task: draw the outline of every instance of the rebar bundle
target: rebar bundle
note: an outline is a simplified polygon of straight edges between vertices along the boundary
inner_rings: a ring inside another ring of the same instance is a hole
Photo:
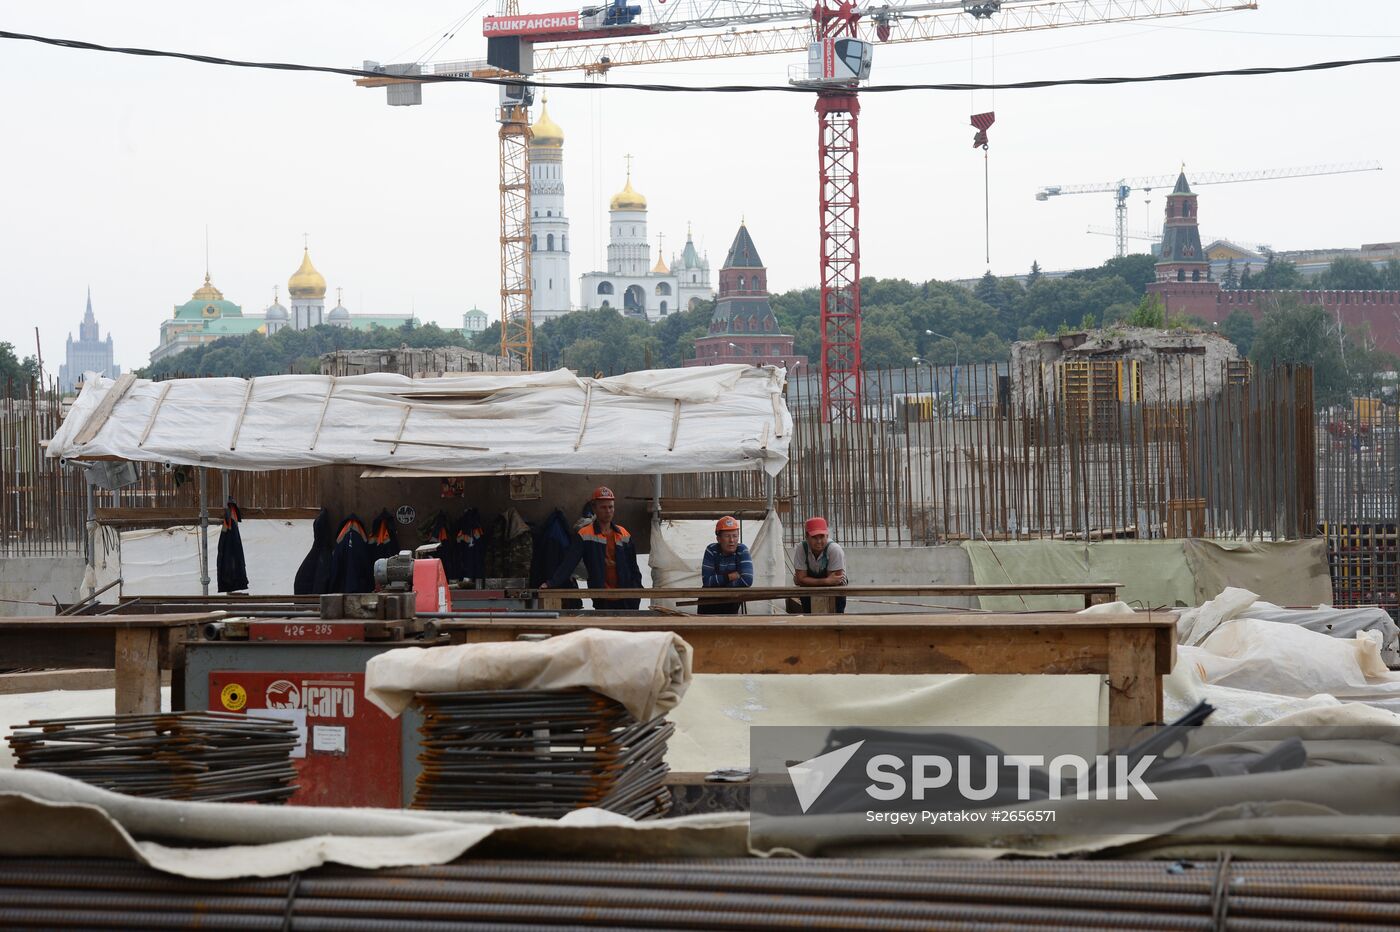
[[[622,861],[466,861],[442,866],[360,871],[330,865],[287,877],[207,881],[169,875],[130,862],[74,859],[0,859],[0,927],[7,929],[202,929],[448,932],[525,929],[900,930],[1060,929],[1221,930],[1324,930],[1393,928],[1400,919],[1400,867],[1392,862],[1233,862],[798,860],[757,859]]]
[[[662,783],[669,770],[663,759],[674,726],[660,717],[641,724],[617,702],[586,689],[561,690],[493,690],[419,694],[417,701],[423,714],[421,767],[412,808],[510,812],[521,815],[555,818],[580,807],[603,808],[640,819],[658,817],[670,809],[671,796]]]
[[[38,769],[67,776],[108,790],[135,796],[186,800],[282,803],[297,790],[297,775],[290,756],[298,742],[297,728],[290,721],[216,712],[177,712],[42,720],[15,727],[8,739],[15,755],[17,768]]]

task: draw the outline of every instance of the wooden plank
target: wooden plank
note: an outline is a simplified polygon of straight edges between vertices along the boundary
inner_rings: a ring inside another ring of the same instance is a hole
[[[197,524],[199,520],[198,508],[182,507],[99,507],[95,509],[96,523],[111,526],[126,526],[155,527],[169,525]],[[294,507],[274,508],[240,507],[243,520],[283,520],[314,519],[319,512],[319,507]]]
[[[1108,631],[1109,725],[1135,727],[1161,721],[1163,704],[1158,643],[1156,634],[1150,630],[1123,628]]]
[[[120,376],[112,387],[105,395],[94,411],[84,423],[73,442],[75,446],[82,446],[95,438],[107,421],[116,405],[128,392],[136,381],[136,375],[127,373]]]
[[[202,612],[200,613],[88,616],[35,616],[0,618],[0,632],[34,632],[55,631],[67,634],[92,630],[96,631],[141,628],[168,628],[200,623],[221,618],[222,614]]]
[[[1020,585],[850,585],[837,588],[829,594],[849,598],[899,596],[947,596],[970,597],[999,595],[1042,596],[1077,595],[1098,598],[1097,604],[1115,601],[1121,584],[1111,583]],[[814,590],[822,587],[772,586],[738,589],[721,589],[697,587],[674,587],[651,589],[608,589],[604,598],[626,598],[705,599],[723,601],[754,601],[810,596]],[[584,593],[573,597],[592,598],[587,589],[567,591]],[[551,590],[538,590],[542,598]]]
[[[113,689],[115,682],[115,673],[114,669],[84,668],[72,670],[44,670],[0,675],[0,695],[39,692],[55,690]]]
[[[1023,627],[1000,630],[951,627],[943,630],[915,627],[869,628],[857,631],[830,627],[797,631],[772,627],[730,627],[674,629],[694,648],[694,672],[738,674],[1107,674],[1109,630],[1098,628]],[[515,640],[519,634],[542,632],[540,627],[520,620],[509,625],[471,627],[461,632],[467,644]]]
[[[160,711],[160,633],[157,628],[118,629],[115,633],[115,655],[116,693],[115,710],[117,714],[148,714]]]
[[[687,632],[717,628],[730,629],[770,629],[798,632],[803,636],[821,630],[846,631],[865,628],[883,628],[939,631],[958,628],[985,629],[993,631],[1048,627],[1078,630],[1136,628],[1152,631],[1175,632],[1175,617],[1169,613],[1151,613],[1086,615],[1047,612],[1006,614],[986,613],[965,614],[961,613],[932,614],[910,613],[819,615],[741,615],[615,616],[589,615],[534,619],[497,618],[484,614],[479,618],[438,620],[442,630],[484,628],[526,628],[557,633],[589,627],[643,631],[668,630],[688,636]],[[574,590],[559,590],[561,597]]]
[[[42,669],[115,668],[114,645],[111,630],[82,629],[72,630],[58,630],[51,617],[49,627],[0,628],[0,667],[13,668]]]

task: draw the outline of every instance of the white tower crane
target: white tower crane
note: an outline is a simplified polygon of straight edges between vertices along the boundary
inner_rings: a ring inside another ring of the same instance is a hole
[[[1108,193],[1113,195],[1115,203],[1115,221],[1116,256],[1126,256],[1129,236],[1126,225],[1127,202],[1132,190],[1150,191],[1155,188],[1168,187],[1175,183],[1178,174],[1156,176],[1121,179],[1115,182],[1042,187],[1035,195],[1037,201],[1046,201],[1053,197],[1082,194]],[[1380,162],[1370,161],[1236,172],[1192,172],[1190,179],[1191,186],[1273,180],[1383,170]]]

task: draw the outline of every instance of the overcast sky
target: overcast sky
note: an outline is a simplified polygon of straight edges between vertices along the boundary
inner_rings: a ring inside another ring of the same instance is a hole
[[[55,373],[91,285],[95,312],[125,369],[147,364],[161,322],[203,281],[207,225],[213,281],[229,299],[259,313],[299,263],[304,232],[317,267],[354,313],[402,313],[454,327],[473,304],[495,316],[498,302],[495,88],[428,86],[421,108],[389,108],[383,91],[359,89],[346,77],[237,69],[0,41],[3,201],[0,229],[0,338],[30,355],[39,326],[46,368]],[[860,116],[863,274],[912,279],[975,277],[983,272],[983,157],[971,148],[970,112],[995,109],[990,168],[991,269],[1000,274],[1095,265],[1112,254],[1112,238],[1085,233],[1088,226],[1112,227],[1112,204],[1107,194],[1034,201],[1037,188],[1188,170],[1243,170],[1370,159],[1386,162],[1385,172],[1203,188],[1201,204],[1203,235],[1290,248],[1350,246],[1399,239],[1400,133],[1389,99],[1400,65],[1297,75],[1099,88],[865,95]],[[743,216],[779,291],[817,284],[816,120],[810,99],[793,95],[687,95],[559,90],[550,94],[550,113],[563,128],[574,276],[604,265],[606,201],[624,183],[624,153],[634,154],[634,186],[649,198],[651,239],[665,232],[667,256],[683,242],[687,221],[717,268]],[[1341,18],[1299,0],[1260,0],[1258,11],[967,40],[877,48],[872,83],[1034,79],[1280,65],[1394,53],[1400,44],[1400,5],[1391,0],[1352,0]],[[296,2],[6,3],[0,16],[2,30],[239,58],[358,67],[362,60],[408,61],[471,8],[468,3]],[[615,80],[678,83],[781,83],[800,56],[771,57],[617,70]],[[478,58],[485,53],[477,15],[433,59]],[[1135,194],[1130,226],[1160,225],[1161,193],[1148,206]],[[570,5],[524,0],[526,13],[568,9]]]

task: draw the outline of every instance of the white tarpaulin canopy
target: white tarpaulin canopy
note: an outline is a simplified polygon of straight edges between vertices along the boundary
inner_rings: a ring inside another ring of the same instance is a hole
[[[580,378],[567,370],[533,373],[496,372],[417,380],[391,373],[352,376],[286,375],[254,378],[207,378],[153,382],[126,375],[114,381],[88,373],[81,394],[48,447],[50,457],[105,457],[247,470],[344,464],[395,469],[466,473],[523,472],[646,474],[763,469],[774,476],[786,465],[793,422],[781,395],[785,373],[781,368],[721,365],[630,373],[606,379]]]

